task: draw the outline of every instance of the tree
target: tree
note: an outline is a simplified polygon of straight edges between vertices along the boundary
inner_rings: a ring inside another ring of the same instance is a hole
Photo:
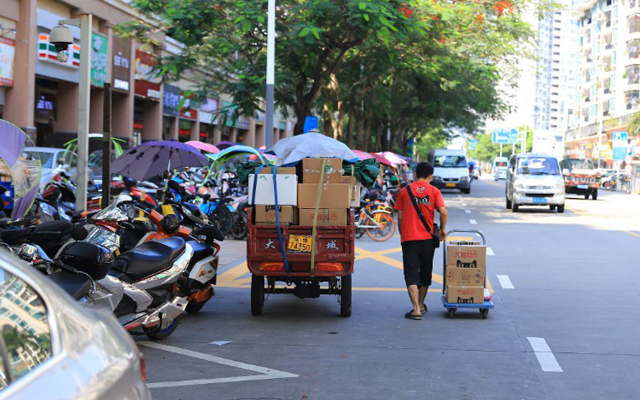
[[[297,118],[294,133],[302,133],[305,117],[315,111],[327,120],[324,124],[334,137],[354,141],[356,145],[378,150],[400,148],[410,139],[435,126],[448,133],[454,126],[472,133],[486,117],[498,117],[507,109],[497,88],[499,80],[512,78],[513,56],[522,52],[532,34],[530,27],[519,18],[529,0],[508,1],[380,0],[277,0],[276,83],[275,97],[278,105],[292,107]],[[219,0],[212,2],[189,0],[134,0],[134,8],[158,23],[136,20],[118,27],[121,33],[146,42],[157,31],[162,31],[186,45],[180,54],[161,58],[157,70],[166,81],[174,81],[188,73],[199,82],[201,95],[230,94],[234,99],[236,113],[251,116],[260,108],[264,90],[266,55],[266,0]],[[389,128],[391,132],[390,140],[385,133]]]

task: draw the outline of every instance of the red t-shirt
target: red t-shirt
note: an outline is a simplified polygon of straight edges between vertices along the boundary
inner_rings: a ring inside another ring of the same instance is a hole
[[[413,206],[406,187],[399,192],[395,205],[395,209],[399,211],[403,211],[403,216],[401,230],[401,242],[423,240],[427,240],[432,238],[431,234],[426,230]],[[432,229],[434,221],[434,211],[445,206],[445,204],[440,190],[426,182],[417,181],[411,184],[411,189],[430,229]]]

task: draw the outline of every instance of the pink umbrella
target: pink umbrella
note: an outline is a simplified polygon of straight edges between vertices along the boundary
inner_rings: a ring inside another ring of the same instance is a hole
[[[378,153],[371,153],[371,156],[379,162],[384,165],[386,165],[395,168],[392,162],[385,158],[385,157]]]
[[[384,157],[392,163],[392,164],[397,165],[404,165],[408,164],[406,160],[402,159],[401,157],[394,153],[393,152],[385,151],[386,152],[378,153],[379,154]]]
[[[374,158],[371,154],[363,151],[357,150],[353,150],[353,151],[357,156],[363,160]]]
[[[200,150],[207,152],[216,154],[220,152],[220,150],[215,146],[209,143],[202,142],[198,141],[189,141],[185,143]]]

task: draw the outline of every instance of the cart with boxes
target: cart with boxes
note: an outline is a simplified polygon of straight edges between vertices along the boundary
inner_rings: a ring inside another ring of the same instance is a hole
[[[351,316],[352,276],[355,258],[354,243],[355,238],[354,213],[351,207],[359,197],[356,186],[357,182],[342,175],[342,160],[337,158],[304,158],[298,167],[260,167],[249,178],[249,197],[252,206],[248,218],[247,263],[252,276],[251,287],[251,308],[253,315],[262,315],[265,298],[271,294],[289,293],[301,298],[316,298],[323,294],[337,295],[340,303],[340,316]]]
[[[477,230],[453,230],[447,233],[447,239],[444,244],[443,255],[443,291],[442,302],[452,319],[458,309],[478,309],[484,319],[488,318],[489,310],[494,308],[489,291],[486,284],[487,266],[486,260],[487,252],[485,235]],[[481,242],[476,241],[472,238],[465,238],[461,240],[450,239],[452,234],[474,234],[480,238]]]

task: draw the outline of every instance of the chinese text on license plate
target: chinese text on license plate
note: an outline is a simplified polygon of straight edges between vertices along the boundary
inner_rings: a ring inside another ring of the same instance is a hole
[[[311,246],[312,240],[311,236],[290,235],[287,249],[291,251],[304,252],[308,253],[311,252]]]
[[[457,185],[454,183],[446,183],[446,187],[454,187]]]

